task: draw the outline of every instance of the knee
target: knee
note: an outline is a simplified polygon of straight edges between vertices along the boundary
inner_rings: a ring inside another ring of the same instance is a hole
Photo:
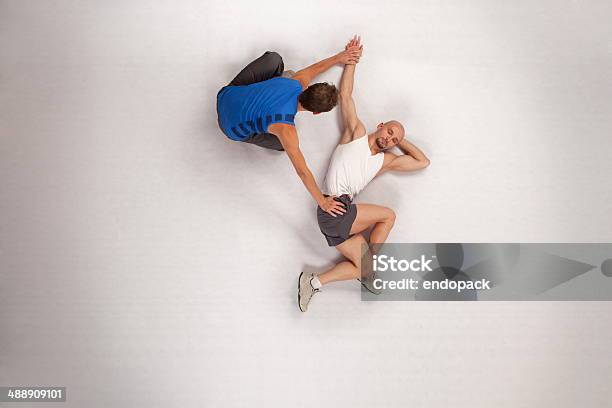
[[[277,52],[271,51],[267,51],[265,54],[270,64],[279,65],[283,64],[283,60],[281,56]]]
[[[352,278],[355,279],[359,279],[361,276],[361,260],[351,259],[348,261],[352,264],[353,268],[352,273]]]
[[[355,267],[358,272],[358,274],[360,270],[361,272],[361,256],[358,256],[351,260],[351,261]]]
[[[389,208],[386,209],[386,214],[385,221],[392,225],[394,224],[396,219],[396,215],[395,211]]]

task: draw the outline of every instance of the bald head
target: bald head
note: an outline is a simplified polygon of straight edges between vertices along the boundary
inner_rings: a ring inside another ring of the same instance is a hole
[[[399,121],[393,120],[384,123],[380,123],[377,128],[375,141],[378,147],[382,150],[387,150],[397,145],[404,138],[405,132],[403,125]]]

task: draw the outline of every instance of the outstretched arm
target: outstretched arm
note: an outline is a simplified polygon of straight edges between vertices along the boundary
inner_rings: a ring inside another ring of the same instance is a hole
[[[336,64],[353,64],[357,63],[361,54],[361,50],[357,47],[351,47],[353,48],[348,48],[337,54],[307,67],[297,72],[292,78],[299,81],[304,89],[307,88],[315,77],[326,71]]]
[[[295,169],[302,182],[317,204],[325,211],[331,215],[334,216],[343,214],[346,210],[342,204],[331,197],[325,197],[320,190],[312,174],[307,165],[304,157],[299,147],[299,140],[295,127],[287,124],[276,123],[269,126],[269,131],[278,137]]]
[[[354,139],[365,134],[365,128],[363,124],[359,119],[356,112],[356,107],[352,95],[354,83],[354,77],[356,65],[345,65],[340,84],[339,97],[343,128],[340,144],[344,144],[348,143]],[[356,47],[361,50],[363,47],[360,43],[360,38],[355,36],[347,45],[346,48]]]
[[[378,175],[386,171],[396,171],[409,172],[423,169],[429,166],[430,161],[426,155],[416,146],[404,138],[397,146],[404,154],[402,155],[397,155],[387,152],[384,153],[384,160],[383,165]]]

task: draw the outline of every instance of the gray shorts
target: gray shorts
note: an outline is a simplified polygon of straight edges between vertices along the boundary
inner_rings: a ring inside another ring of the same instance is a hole
[[[341,202],[345,206],[346,212],[343,214],[335,217],[325,212],[319,207],[317,207],[317,218],[320,229],[326,239],[329,246],[336,246],[342,243],[351,237],[350,232],[357,215],[357,208],[355,204],[353,204],[349,195],[342,195],[334,199]]]

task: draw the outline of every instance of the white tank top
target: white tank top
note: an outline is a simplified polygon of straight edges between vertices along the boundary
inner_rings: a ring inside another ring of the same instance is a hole
[[[337,146],[333,153],[325,180],[324,185],[324,189],[327,194],[337,196],[348,194],[352,198],[362,190],[376,175],[382,167],[384,159],[384,153],[380,153],[373,155],[369,147],[367,134],[360,138],[352,141],[346,144],[341,144]]]

